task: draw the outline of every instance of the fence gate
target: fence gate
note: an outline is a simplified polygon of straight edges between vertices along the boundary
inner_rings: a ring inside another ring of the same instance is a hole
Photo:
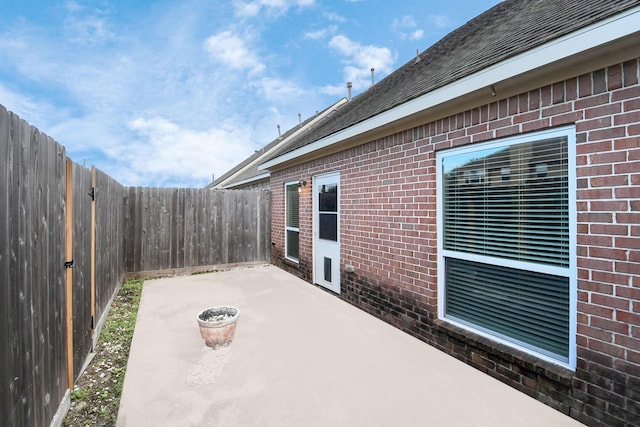
[[[66,254],[67,292],[67,327],[74,332],[69,334],[67,343],[68,349],[69,377],[71,385],[77,379],[88,354],[92,351],[93,343],[92,336],[94,324],[93,316],[92,279],[92,214],[93,192],[91,171],[86,168],[67,159],[67,250]]]

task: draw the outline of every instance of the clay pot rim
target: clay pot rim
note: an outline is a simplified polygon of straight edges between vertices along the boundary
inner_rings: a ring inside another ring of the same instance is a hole
[[[196,318],[200,326],[205,327],[220,327],[228,325],[236,322],[239,316],[240,311],[237,307],[228,305],[221,306],[214,306],[203,309],[197,314]],[[207,321],[201,320],[201,315],[205,312],[211,310],[217,310],[219,309],[231,309],[235,311],[235,315],[225,320],[216,322]]]

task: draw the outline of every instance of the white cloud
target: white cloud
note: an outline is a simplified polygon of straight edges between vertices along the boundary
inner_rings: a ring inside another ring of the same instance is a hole
[[[247,70],[251,73],[258,73],[264,70],[265,66],[256,54],[250,51],[243,39],[229,31],[224,31],[208,38],[205,42],[205,49],[211,56],[228,66],[235,69]]]
[[[108,10],[104,9],[84,7],[76,2],[68,1],[65,7],[68,13],[64,20],[64,30],[67,36],[73,43],[80,44],[94,44],[106,42],[116,38],[116,34],[111,28],[106,18],[109,14]]]
[[[53,138],[66,147],[68,153],[74,160],[79,161],[89,156],[96,157],[100,153],[110,153],[114,155],[119,155],[118,149],[119,141],[128,140],[126,132],[113,126],[111,122],[107,119],[107,115],[100,113],[95,113],[76,117],[69,116],[61,117],[52,124],[47,131]]]
[[[424,35],[424,30],[417,28],[417,23],[414,17],[409,15],[407,15],[400,18],[396,18],[393,20],[391,28],[399,36],[401,40],[420,40]]]
[[[66,20],[66,29],[69,33],[70,39],[77,43],[89,44],[92,43],[100,43],[111,40],[115,38],[115,34],[109,30],[108,25],[105,20],[95,16],[84,16]]]
[[[418,25],[417,24],[413,16],[409,15],[402,16],[404,17],[394,19],[392,25],[392,29],[396,30],[404,28],[410,28],[410,29],[414,28]]]
[[[255,17],[264,11],[268,14],[276,15],[280,15],[286,12],[289,8],[296,7],[300,7],[300,8],[313,6],[315,4],[315,0],[263,0],[245,1],[237,0],[233,4],[237,16],[249,18]]]
[[[433,25],[437,27],[438,29],[442,29],[447,28],[452,26],[452,21],[448,16],[444,15],[429,15],[428,18],[429,22]]]
[[[298,112],[304,120],[336,99],[326,97],[328,91],[311,83],[304,63],[298,63],[285,52],[261,53],[256,46],[268,43],[262,23],[253,25],[238,21],[230,4],[211,4],[209,10],[187,6],[144,9],[145,19],[134,27],[120,26],[121,16],[83,6],[84,2],[69,2],[66,7],[55,6],[66,14],[59,20],[40,23],[26,19],[16,21],[0,36],[0,102],[67,148],[68,155],[79,163],[93,164],[125,185],[206,185],[213,173],[220,175],[277,136],[276,124],[280,124],[283,133],[298,122]],[[313,7],[313,1],[274,0],[249,3],[260,8],[260,15],[284,6],[294,13],[291,7]],[[374,48],[355,44],[349,54],[341,53],[346,66],[358,68],[356,50]],[[327,40],[336,33],[336,28],[331,26],[322,37]],[[366,75],[372,62],[361,58]],[[82,40],[82,34],[91,36],[90,41]],[[347,94],[344,87],[338,96]]]
[[[68,11],[73,12],[79,11],[83,9],[83,6],[82,6],[75,1],[74,1],[71,0],[66,2],[65,7]]]
[[[64,43],[72,34],[51,35],[37,27],[25,23],[14,27],[10,37],[0,38],[0,49],[6,59],[4,68],[30,83],[31,90],[16,94],[8,85],[0,84],[0,103],[49,135],[67,148],[67,154],[77,162],[95,165],[126,185],[205,185],[213,172],[220,175],[250,154],[256,143],[253,131],[248,124],[265,114],[253,106],[254,100],[247,95],[256,90],[248,85],[240,89],[232,85],[239,76],[208,61],[201,42],[183,31],[168,44],[162,39],[158,42],[149,32],[129,33],[107,46],[90,43]],[[228,61],[227,65],[254,72],[265,67],[246,47],[243,40],[228,33],[217,38],[223,43],[215,45],[211,54],[217,54]],[[220,125],[222,118],[236,118],[237,111],[232,99],[237,95],[249,98],[243,106],[250,110],[242,120],[236,120],[233,126]],[[174,13],[170,20],[178,29],[193,16],[179,16]],[[151,119],[130,120],[132,116]],[[157,117],[171,117],[165,121]]]
[[[421,29],[419,29],[414,31],[408,35],[409,40],[418,40],[422,39],[424,35],[424,31]]]
[[[318,40],[323,39],[333,34],[337,31],[337,26],[331,26],[326,28],[314,31],[308,31],[304,33],[304,38],[310,40]]]
[[[347,20],[346,18],[336,13],[332,12],[324,12],[324,16],[330,21],[332,21],[341,23],[345,23]]]
[[[284,103],[292,99],[304,96],[306,91],[298,86],[293,82],[285,79],[270,77],[266,77],[261,79],[254,85],[258,87],[260,93],[265,99],[273,102]]]
[[[7,110],[16,114],[23,119],[27,119],[32,124],[36,126],[43,122],[45,120],[48,113],[52,113],[56,110],[49,105],[40,105],[33,99],[27,96],[15,92],[0,83],[0,104],[4,106]]]
[[[352,81],[355,89],[361,89],[369,86],[371,79],[371,68],[375,68],[375,72],[377,76],[388,74],[392,69],[394,58],[392,53],[388,48],[369,45],[363,45],[348,38],[342,35],[338,35],[333,37],[329,43],[329,47],[337,52],[344,57],[343,62],[345,65],[343,72],[346,81]]]
[[[334,97],[348,97],[348,90],[346,84],[340,85],[326,85],[320,88],[319,91],[324,94]]]
[[[43,32],[40,28],[25,23],[11,32],[11,36],[0,41],[0,49],[5,57],[6,63],[10,64],[18,75],[29,80],[34,91],[58,91],[65,102],[76,103],[76,107],[83,104],[89,108],[95,108],[104,105],[112,105],[124,96],[122,86],[127,80],[127,71],[131,71],[132,65],[139,66],[134,62],[129,62],[126,56],[116,53],[111,49],[85,42],[75,43],[75,38],[65,35],[61,38]]]
[[[197,131],[185,128],[163,117],[144,118],[140,117],[130,121],[129,126],[136,136],[135,140],[127,146],[122,148],[120,155],[126,163],[135,166],[135,170],[126,173],[128,179],[136,183],[148,182],[150,177],[162,186],[178,186],[191,185],[195,182],[203,186],[210,182],[213,173],[219,176],[251,154],[251,146],[243,143],[251,133],[247,126],[237,122],[201,131]]]

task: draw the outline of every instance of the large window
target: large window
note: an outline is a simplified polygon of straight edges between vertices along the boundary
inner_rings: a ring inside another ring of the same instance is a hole
[[[575,367],[575,225],[574,128],[559,129],[446,151],[438,154],[438,226],[440,296],[439,316],[449,321],[572,368]]]
[[[298,262],[299,260],[299,181],[289,183],[285,184],[285,209],[286,213],[285,232],[285,245],[286,257],[291,260]]]

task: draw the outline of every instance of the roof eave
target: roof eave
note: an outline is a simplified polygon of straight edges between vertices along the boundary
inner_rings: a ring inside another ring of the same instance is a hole
[[[311,120],[299,127],[289,135],[281,139],[281,141],[262,153],[254,159],[230,174],[226,177],[215,184],[212,188],[227,188],[232,185],[234,180],[251,167],[271,155],[285,143],[297,137],[302,133],[307,131],[311,127],[320,120],[330,114],[342,105],[347,102],[346,98],[342,98],[330,107],[319,113]]]
[[[276,170],[363,143],[371,139],[398,132],[428,118],[432,120],[459,112],[461,107],[470,108],[491,102],[495,93],[500,99],[570,77],[593,69],[595,63],[609,65],[640,56],[640,7],[636,7],[583,28],[489,67],[440,88],[408,101],[382,113],[293,151],[284,154],[259,165],[258,170]]]
[[[269,172],[254,176],[250,178],[239,181],[229,183],[221,187],[224,189],[232,189],[245,186],[251,184],[270,179],[270,174]]]

